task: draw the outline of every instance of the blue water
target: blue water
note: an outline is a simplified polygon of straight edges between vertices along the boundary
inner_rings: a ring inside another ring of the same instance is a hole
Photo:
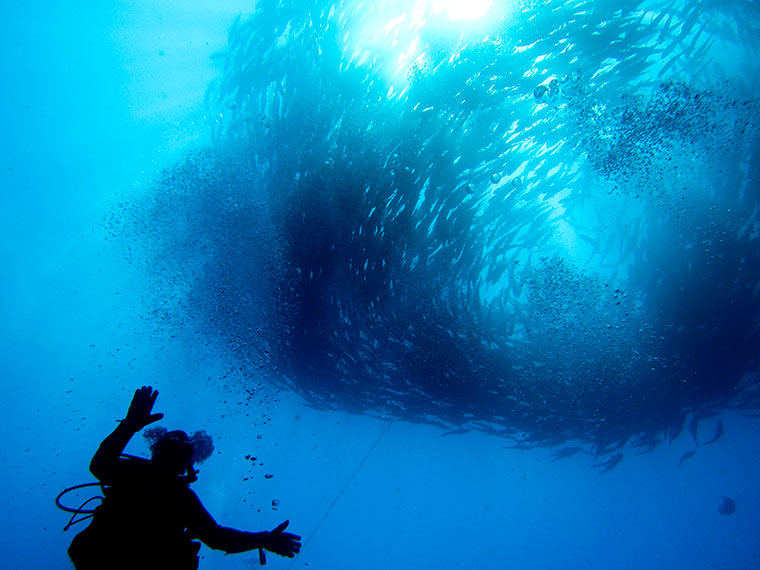
[[[10,6],[2,23],[3,136],[0,169],[0,373],[3,379],[4,537],[0,550],[4,568],[70,568],[65,549],[84,522],[63,533],[68,518],[52,502],[62,488],[92,479],[86,468],[97,445],[124,415],[134,388],[149,383],[161,391],[157,406],[167,427],[209,431],[216,448],[193,487],[219,523],[248,530],[271,529],[287,518],[305,543],[294,562],[269,555],[271,568],[760,568],[758,476],[760,345],[760,150],[757,53],[760,15],[754,2],[512,2],[339,2],[226,2]],[[256,553],[228,556],[203,548],[201,569],[257,567]],[[724,494],[737,501],[735,514],[718,513]],[[126,451],[145,455],[148,446],[138,435]],[[88,495],[66,497],[75,506]]]

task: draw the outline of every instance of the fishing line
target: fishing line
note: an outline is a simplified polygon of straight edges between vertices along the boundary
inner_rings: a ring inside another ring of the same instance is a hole
[[[349,477],[337,495],[327,509],[324,514],[310,534],[302,543],[302,548],[306,546],[326,520],[333,509],[344,493],[351,484],[363,466],[372,454],[394,421],[390,420],[372,444],[353,472]],[[295,558],[288,567],[289,570],[296,562]]]

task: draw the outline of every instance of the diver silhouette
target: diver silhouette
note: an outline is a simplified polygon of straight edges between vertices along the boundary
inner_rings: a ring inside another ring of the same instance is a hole
[[[266,562],[263,549],[291,558],[301,550],[300,536],[285,532],[288,520],[269,532],[247,532],[220,526],[207,511],[189,485],[197,479],[193,466],[195,446],[183,431],[167,431],[154,443],[151,460],[121,455],[132,436],[148,425],[161,419],[163,414],[151,412],[159,392],[145,386],[136,390],[125,419],[100,445],[91,462],[90,469],[103,486],[105,496],[101,505],[96,508],[90,525],[74,538],[68,551],[77,570],[194,570],[198,568],[200,540],[212,549],[222,550],[229,554],[259,549],[260,563]]]

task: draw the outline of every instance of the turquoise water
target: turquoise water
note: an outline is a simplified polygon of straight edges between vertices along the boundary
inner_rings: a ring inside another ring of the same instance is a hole
[[[3,121],[0,306],[4,389],[6,539],[0,551],[7,568],[70,568],[65,549],[76,531],[52,502],[62,488],[92,479],[86,468],[97,445],[124,414],[134,388],[149,383],[162,391],[157,406],[169,428],[208,430],[217,447],[193,487],[219,523],[249,530],[271,529],[287,517],[306,544],[295,561],[268,557],[273,568],[673,568],[758,567],[757,510],[760,307],[757,58],[760,18],[755,2],[420,2],[237,2],[11,7],[4,22]],[[201,568],[249,568],[259,563],[256,554],[225,556],[203,548]],[[718,513],[724,494],[737,501],[735,514]],[[127,451],[144,455],[148,447],[136,436]]]

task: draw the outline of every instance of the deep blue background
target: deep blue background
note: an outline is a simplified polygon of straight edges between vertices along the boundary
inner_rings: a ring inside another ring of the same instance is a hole
[[[3,380],[2,429],[4,539],[0,551],[4,568],[69,568],[65,550],[75,531],[60,532],[68,517],[54,508],[53,499],[61,488],[90,479],[86,464],[100,441],[123,415],[134,387],[150,383],[162,392],[156,408],[166,414],[165,426],[209,430],[219,451],[202,468],[196,490],[220,523],[252,530],[271,528],[287,517],[307,543],[292,568],[331,568],[757,568],[760,563],[757,481],[760,471],[757,422],[737,413],[723,414],[727,436],[678,467],[678,457],[693,446],[688,434],[646,456],[632,457],[604,477],[592,469],[589,455],[551,463],[549,450],[521,451],[504,449],[504,440],[474,433],[445,437],[434,427],[310,410],[295,396],[261,383],[246,395],[233,368],[211,350],[196,347],[192,331],[156,328],[142,303],[146,285],[125,263],[125,252],[112,244],[104,222],[122,196],[143,193],[160,171],[190,149],[209,143],[203,91],[218,71],[209,55],[224,47],[226,30],[235,15],[250,6],[229,0],[212,6],[147,4],[138,8],[94,3],[9,6],[2,25],[2,151],[0,155],[0,376]],[[203,569],[255,567],[255,555],[222,556],[204,549]],[[716,513],[722,493],[737,500],[738,511],[730,518]],[[288,568],[292,562],[269,556],[271,568]],[[145,453],[144,443],[137,437],[128,451]],[[258,457],[257,466],[244,458],[248,453]]]

